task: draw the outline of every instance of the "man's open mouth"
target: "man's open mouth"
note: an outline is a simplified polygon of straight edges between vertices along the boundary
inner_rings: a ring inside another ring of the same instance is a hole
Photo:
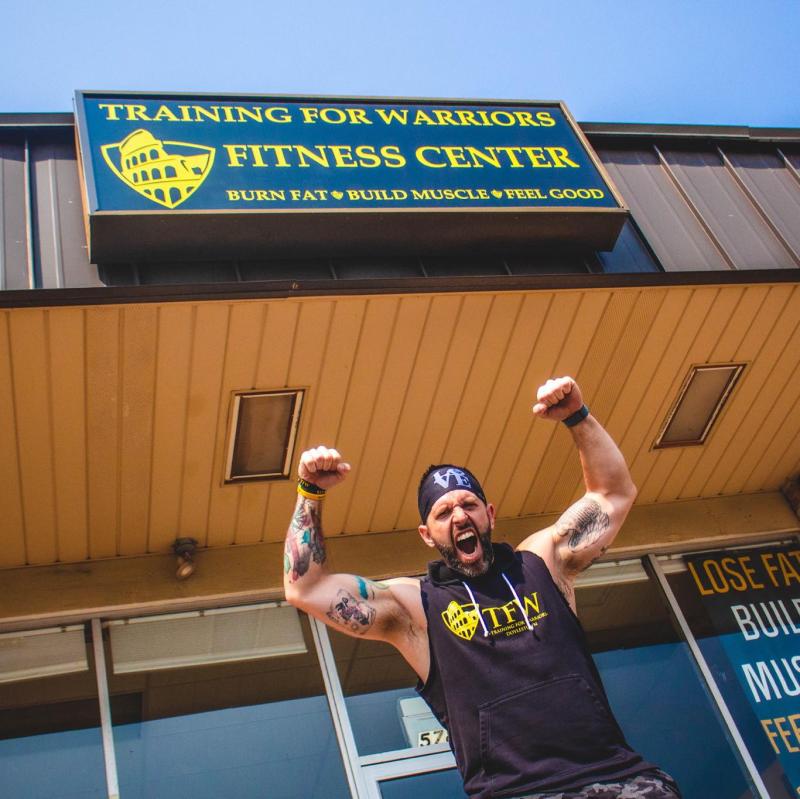
[[[457,534],[455,542],[457,550],[467,555],[471,555],[475,553],[478,545],[478,539],[476,533],[470,530],[471,531],[465,531]]]

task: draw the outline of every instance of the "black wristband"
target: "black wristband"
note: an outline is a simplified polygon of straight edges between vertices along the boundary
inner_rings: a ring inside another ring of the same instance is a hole
[[[311,494],[322,497],[326,494],[325,490],[314,484],[299,477],[298,482],[298,487],[307,494]]]
[[[585,419],[589,414],[589,408],[584,404],[581,408],[565,419],[562,420],[565,425],[570,428],[576,425]]]

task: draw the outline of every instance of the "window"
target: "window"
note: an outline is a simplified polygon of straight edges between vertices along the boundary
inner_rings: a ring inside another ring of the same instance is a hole
[[[225,478],[226,482],[287,478],[289,474],[304,395],[304,390],[240,393],[233,396],[231,433]]]
[[[588,644],[602,678],[612,709],[631,746],[675,778],[685,797],[714,797],[718,799],[742,799],[753,796],[710,698],[697,676],[688,645],[682,641],[655,584],[649,580],[638,560],[621,564],[597,564],[583,574],[576,591],[578,616],[586,632]]]
[[[260,607],[140,619],[133,623],[113,624],[108,656],[112,719],[121,796],[173,799],[183,796],[204,799],[235,796],[239,799],[260,799],[266,795],[310,799],[349,799],[349,792],[308,619],[289,607]],[[119,632],[133,632],[135,639],[120,641]],[[198,626],[202,619],[213,623]]]
[[[99,705],[91,655],[86,643],[83,624],[60,629],[5,634],[0,637],[0,770],[3,796],[54,799],[65,796],[85,797],[105,795],[104,768]]]
[[[703,444],[708,435],[724,404],[730,395],[744,367],[744,364],[732,364],[712,365],[694,366],[685,380],[654,444],[654,448],[697,445]]]

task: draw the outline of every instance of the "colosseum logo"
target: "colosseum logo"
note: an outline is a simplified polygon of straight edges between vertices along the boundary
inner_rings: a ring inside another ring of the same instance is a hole
[[[196,191],[208,175],[214,162],[215,148],[181,142],[160,140],[144,129],[138,129],[119,142],[102,146],[101,150],[104,160],[115,175],[129,187],[147,199],[170,209],[176,208]]]

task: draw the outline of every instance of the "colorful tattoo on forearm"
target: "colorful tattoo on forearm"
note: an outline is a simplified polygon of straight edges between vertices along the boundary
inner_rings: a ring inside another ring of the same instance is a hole
[[[388,586],[386,584],[363,578],[359,576],[353,576],[357,583],[360,596],[365,600],[375,597],[375,589],[384,590],[388,590]]]
[[[295,582],[308,572],[312,561],[320,565],[324,563],[326,556],[321,527],[320,501],[310,500],[302,497],[298,503],[286,536],[284,558],[284,569],[289,578],[289,582]]]
[[[376,610],[373,606],[355,596],[345,589],[340,589],[332,602],[327,615],[332,621],[345,627],[355,634],[364,634],[369,630],[375,620]]]

